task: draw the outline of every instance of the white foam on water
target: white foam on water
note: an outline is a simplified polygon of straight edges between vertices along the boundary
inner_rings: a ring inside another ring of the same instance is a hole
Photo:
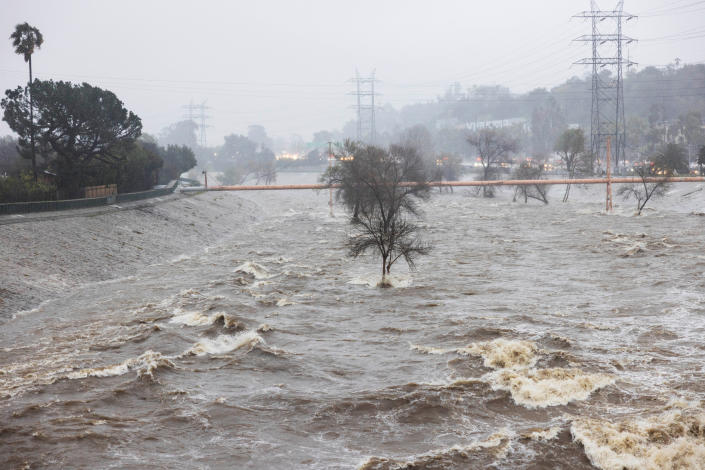
[[[440,348],[429,346],[417,345],[409,343],[410,350],[420,352],[425,354],[438,355],[442,355],[451,352],[455,351],[455,349],[448,349]]]
[[[183,261],[191,259],[191,256],[184,254],[182,254],[175,257],[169,261],[171,264],[175,264],[180,262]]]
[[[378,457],[371,457],[359,464],[358,470],[372,470],[384,465],[384,468],[396,468],[400,469],[409,468],[455,468],[454,461],[459,458],[468,458],[473,453],[484,450],[488,450],[498,459],[503,459],[511,448],[514,433],[506,429],[502,429],[483,440],[473,442],[466,445],[457,445],[420,454],[401,460]]]
[[[513,340],[499,338],[491,341],[474,343],[465,348],[459,348],[454,351],[463,354],[481,356],[485,367],[496,369],[481,378],[494,390],[501,390],[509,392],[514,402],[527,408],[544,408],[550,406],[565,405],[573,401],[586,400],[594,391],[614,383],[616,379],[610,375],[599,373],[588,373],[576,368],[569,369],[559,368],[538,369],[534,367],[538,360],[540,351],[533,341]]]
[[[276,306],[281,307],[295,305],[295,302],[291,301],[285,297],[278,299],[276,303]]]
[[[565,405],[573,401],[585,400],[596,390],[612,384],[616,381],[613,376],[597,373],[586,373],[579,369],[565,369],[561,368],[510,370],[505,369],[490,373],[483,377],[490,385],[493,390],[501,390],[508,391],[516,404],[529,408],[544,408],[550,406]]]
[[[267,279],[271,277],[269,273],[266,268],[261,265],[254,262],[248,261],[235,268],[234,272],[240,272],[249,274],[253,275],[257,279]]]
[[[193,311],[191,312],[187,312],[176,315],[169,320],[169,323],[174,323],[181,324],[189,326],[198,326],[212,324],[214,321],[214,315],[207,315],[197,311]]]
[[[537,354],[539,349],[534,342],[519,340],[508,340],[501,337],[491,341],[473,343],[467,347],[455,350],[461,354],[480,356],[483,357],[485,367],[497,369],[517,369],[530,367],[534,365],[538,359]]]
[[[195,355],[200,356],[208,354],[215,355],[228,353],[239,349],[246,348],[250,349],[256,345],[264,342],[261,336],[258,335],[256,331],[246,331],[234,336],[226,335],[220,335],[214,339],[205,338],[193,345],[189,350],[185,351],[184,355]]]
[[[643,255],[646,251],[645,245],[641,243],[635,243],[626,249],[623,253],[618,256],[623,257],[633,257]]]
[[[190,326],[202,326],[211,325],[222,320],[225,327],[230,328],[238,325],[238,321],[233,316],[220,312],[214,313],[209,315],[196,311],[190,311],[174,315],[168,322]]]
[[[582,418],[573,421],[571,428],[573,439],[583,445],[585,453],[592,464],[603,470],[697,470],[705,468],[705,413],[701,404],[694,407],[685,404],[678,404],[667,406],[665,411],[659,415],[643,418],[634,418],[615,423],[606,420]]]
[[[408,276],[396,275],[389,275],[385,276],[383,285],[382,278],[377,275],[367,275],[363,276],[359,276],[352,278],[350,281],[346,282],[351,285],[361,285],[374,288],[379,287],[405,288],[411,286],[412,282],[412,278]]]
[[[550,441],[557,438],[561,428],[559,426],[555,426],[547,429],[532,429],[522,433],[522,437],[536,441]]]
[[[66,377],[70,379],[80,379],[88,377],[106,377],[122,375],[132,370],[136,371],[139,377],[146,375],[153,377],[153,372],[160,367],[169,367],[173,369],[174,365],[168,357],[162,355],[161,353],[148,350],[141,355],[135,358],[130,358],[118,364],[104,367],[88,368],[68,373]]]

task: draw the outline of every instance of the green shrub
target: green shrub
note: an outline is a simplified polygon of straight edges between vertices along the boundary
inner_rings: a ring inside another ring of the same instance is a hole
[[[56,200],[56,187],[53,185],[34,181],[31,173],[26,172],[17,177],[12,176],[6,177],[0,177],[0,203],[40,201]]]

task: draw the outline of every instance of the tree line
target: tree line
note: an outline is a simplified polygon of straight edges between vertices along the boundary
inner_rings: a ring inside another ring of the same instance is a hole
[[[525,93],[512,93],[510,89],[501,85],[464,87],[459,83],[453,83],[441,94],[432,100],[396,108],[390,105],[383,105],[376,110],[377,135],[376,144],[385,146],[400,141],[409,129],[426,129],[428,143],[436,153],[456,156],[466,160],[477,156],[467,144],[467,133],[485,127],[503,128],[515,138],[520,153],[535,160],[544,160],[552,156],[556,141],[566,129],[580,128],[589,133],[591,121],[591,77],[585,76],[572,78],[552,88],[538,88]],[[624,94],[626,118],[626,160],[635,161],[650,159],[668,143],[679,143],[694,162],[700,149],[705,143],[705,93],[702,86],[705,81],[705,64],[673,64],[663,68],[646,67],[638,71],[627,71],[624,80]],[[327,134],[327,140],[338,141],[356,137],[356,122],[351,120],[340,130],[322,131],[316,134]],[[613,79],[608,72],[603,70],[601,80],[608,82]],[[598,168],[586,168],[587,172]],[[316,135],[312,144],[317,144]]]
[[[127,109],[114,93],[86,83],[76,84],[64,81],[31,79],[31,55],[43,42],[43,38],[37,29],[25,23],[17,26],[11,38],[18,54],[22,54],[30,66],[30,80],[27,85],[7,90],[0,104],[3,110],[3,119],[17,135],[17,139],[5,138],[0,144],[0,202],[13,202],[23,200],[81,198],[85,186],[116,184],[119,192],[130,192],[148,189],[156,184],[168,182],[197,164],[193,151],[184,146],[160,147],[152,137],[142,135],[142,123],[139,117]],[[29,165],[22,164],[22,159],[29,161]]]

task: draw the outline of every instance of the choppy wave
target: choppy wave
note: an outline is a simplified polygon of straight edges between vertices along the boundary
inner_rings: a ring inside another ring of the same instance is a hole
[[[508,340],[501,337],[491,341],[473,343],[464,348],[448,349],[410,344],[411,349],[427,354],[445,354],[451,352],[482,357],[484,366],[496,370],[484,375],[481,379],[489,384],[493,390],[501,390],[509,392],[515,403],[528,408],[541,408],[552,406],[565,405],[573,401],[586,400],[594,391],[614,383],[615,377],[600,373],[587,373],[579,369],[551,368],[542,369],[534,367],[539,359],[539,349],[534,342],[521,340]],[[560,338],[569,343],[568,338]]]
[[[465,468],[477,454],[484,451],[489,453],[490,461],[505,457],[511,446],[513,434],[506,430],[502,430],[481,441],[473,442],[467,445],[457,445],[447,448],[437,450],[414,456],[404,460],[399,460],[380,457],[371,457],[358,466],[358,470],[426,469],[451,468]]]
[[[190,255],[182,254],[175,257],[169,261],[172,264],[174,264],[184,261],[192,259]]]
[[[530,408],[541,408],[551,406],[565,405],[572,401],[586,400],[593,391],[614,383],[614,377],[598,373],[594,374],[586,373],[579,369],[548,368],[550,369],[502,370],[488,374],[485,377],[493,389],[508,391],[515,403]]]
[[[534,365],[538,359],[537,355],[538,349],[535,343],[530,341],[514,340],[508,340],[501,338],[490,341],[474,343],[465,348],[460,348],[456,351],[462,354],[475,355],[483,357],[485,366],[490,368],[499,369],[513,369],[530,367]]]
[[[250,349],[258,344],[265,342],[255,331],[246,331],[234,336],[226,335],[220,335],[213,339],[205,338],[195,344],[183,354],[188,355],[194,355],[199,356],[209,354],[215,355],[228,353],[240,349],[245,348]]]
[[[619,257],[633,257],[640,256],[644,254],[646,250],[644,245],[640,243],[636,243],[625,250]]]
[[[88,377],[106,377],[123,375],[132,370],[137,372],[138,378],[146,375],[153,377],[154,371],[161,367],[174,368],[173,362],[167,357],[158,352],[149,350],[135,358],[130,358],[119,364],[110,366],[82,369],[78,371],[70,372],[66,377],[70,379],[80,379]]]
[[[550,441],[556,439],[561,429],[558,425],[547,429],[533,429],[527,430],[520,435],[524,438],[536,441]]]
[[[210,325],[218,323],[222,323],[225,328],[230,328],[237,327],[239,323],[236,318],[231,315],[223,313],[206,314],[196,311],[194,312],[186,312],[176,315],[169,320],[170,323],[175,323],[190,326],[199,326]]]
[[[253,275],[257,279],[267,279],[271,277],[269,271],[263,266],[254,262],[248,261],[235,268],[234,272],[239,272]]]
[[[636,418],[614,423],[606,420],[581,418],[574,421],[571,426],[571,432],[574,439],[582,444],[586,455],[594,465],[604,470],[695,470],[705,468],[705,413],[701,404],[696,407],[685,407],[675,406],[659,415],[646,418]]]
[[[410,349],[416,351],[426,354],[439,355],[447,354],[447,353],[455,351],[455,349],[448,349],[440,348],[429,346],[410,344]]]

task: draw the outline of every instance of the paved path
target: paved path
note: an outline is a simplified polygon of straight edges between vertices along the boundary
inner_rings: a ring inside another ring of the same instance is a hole
[[[173,194],[141,200],[88,208],[54,211],[38,212],[23,214],[13,214],[0,216],[0,226],[5,225],[37,221],[50,220],[55,220],[67,218],[99,215],[124,210],[133,210],[148,207],[189,197],[194,195],[194,193],[188,193],[174,192]]]

